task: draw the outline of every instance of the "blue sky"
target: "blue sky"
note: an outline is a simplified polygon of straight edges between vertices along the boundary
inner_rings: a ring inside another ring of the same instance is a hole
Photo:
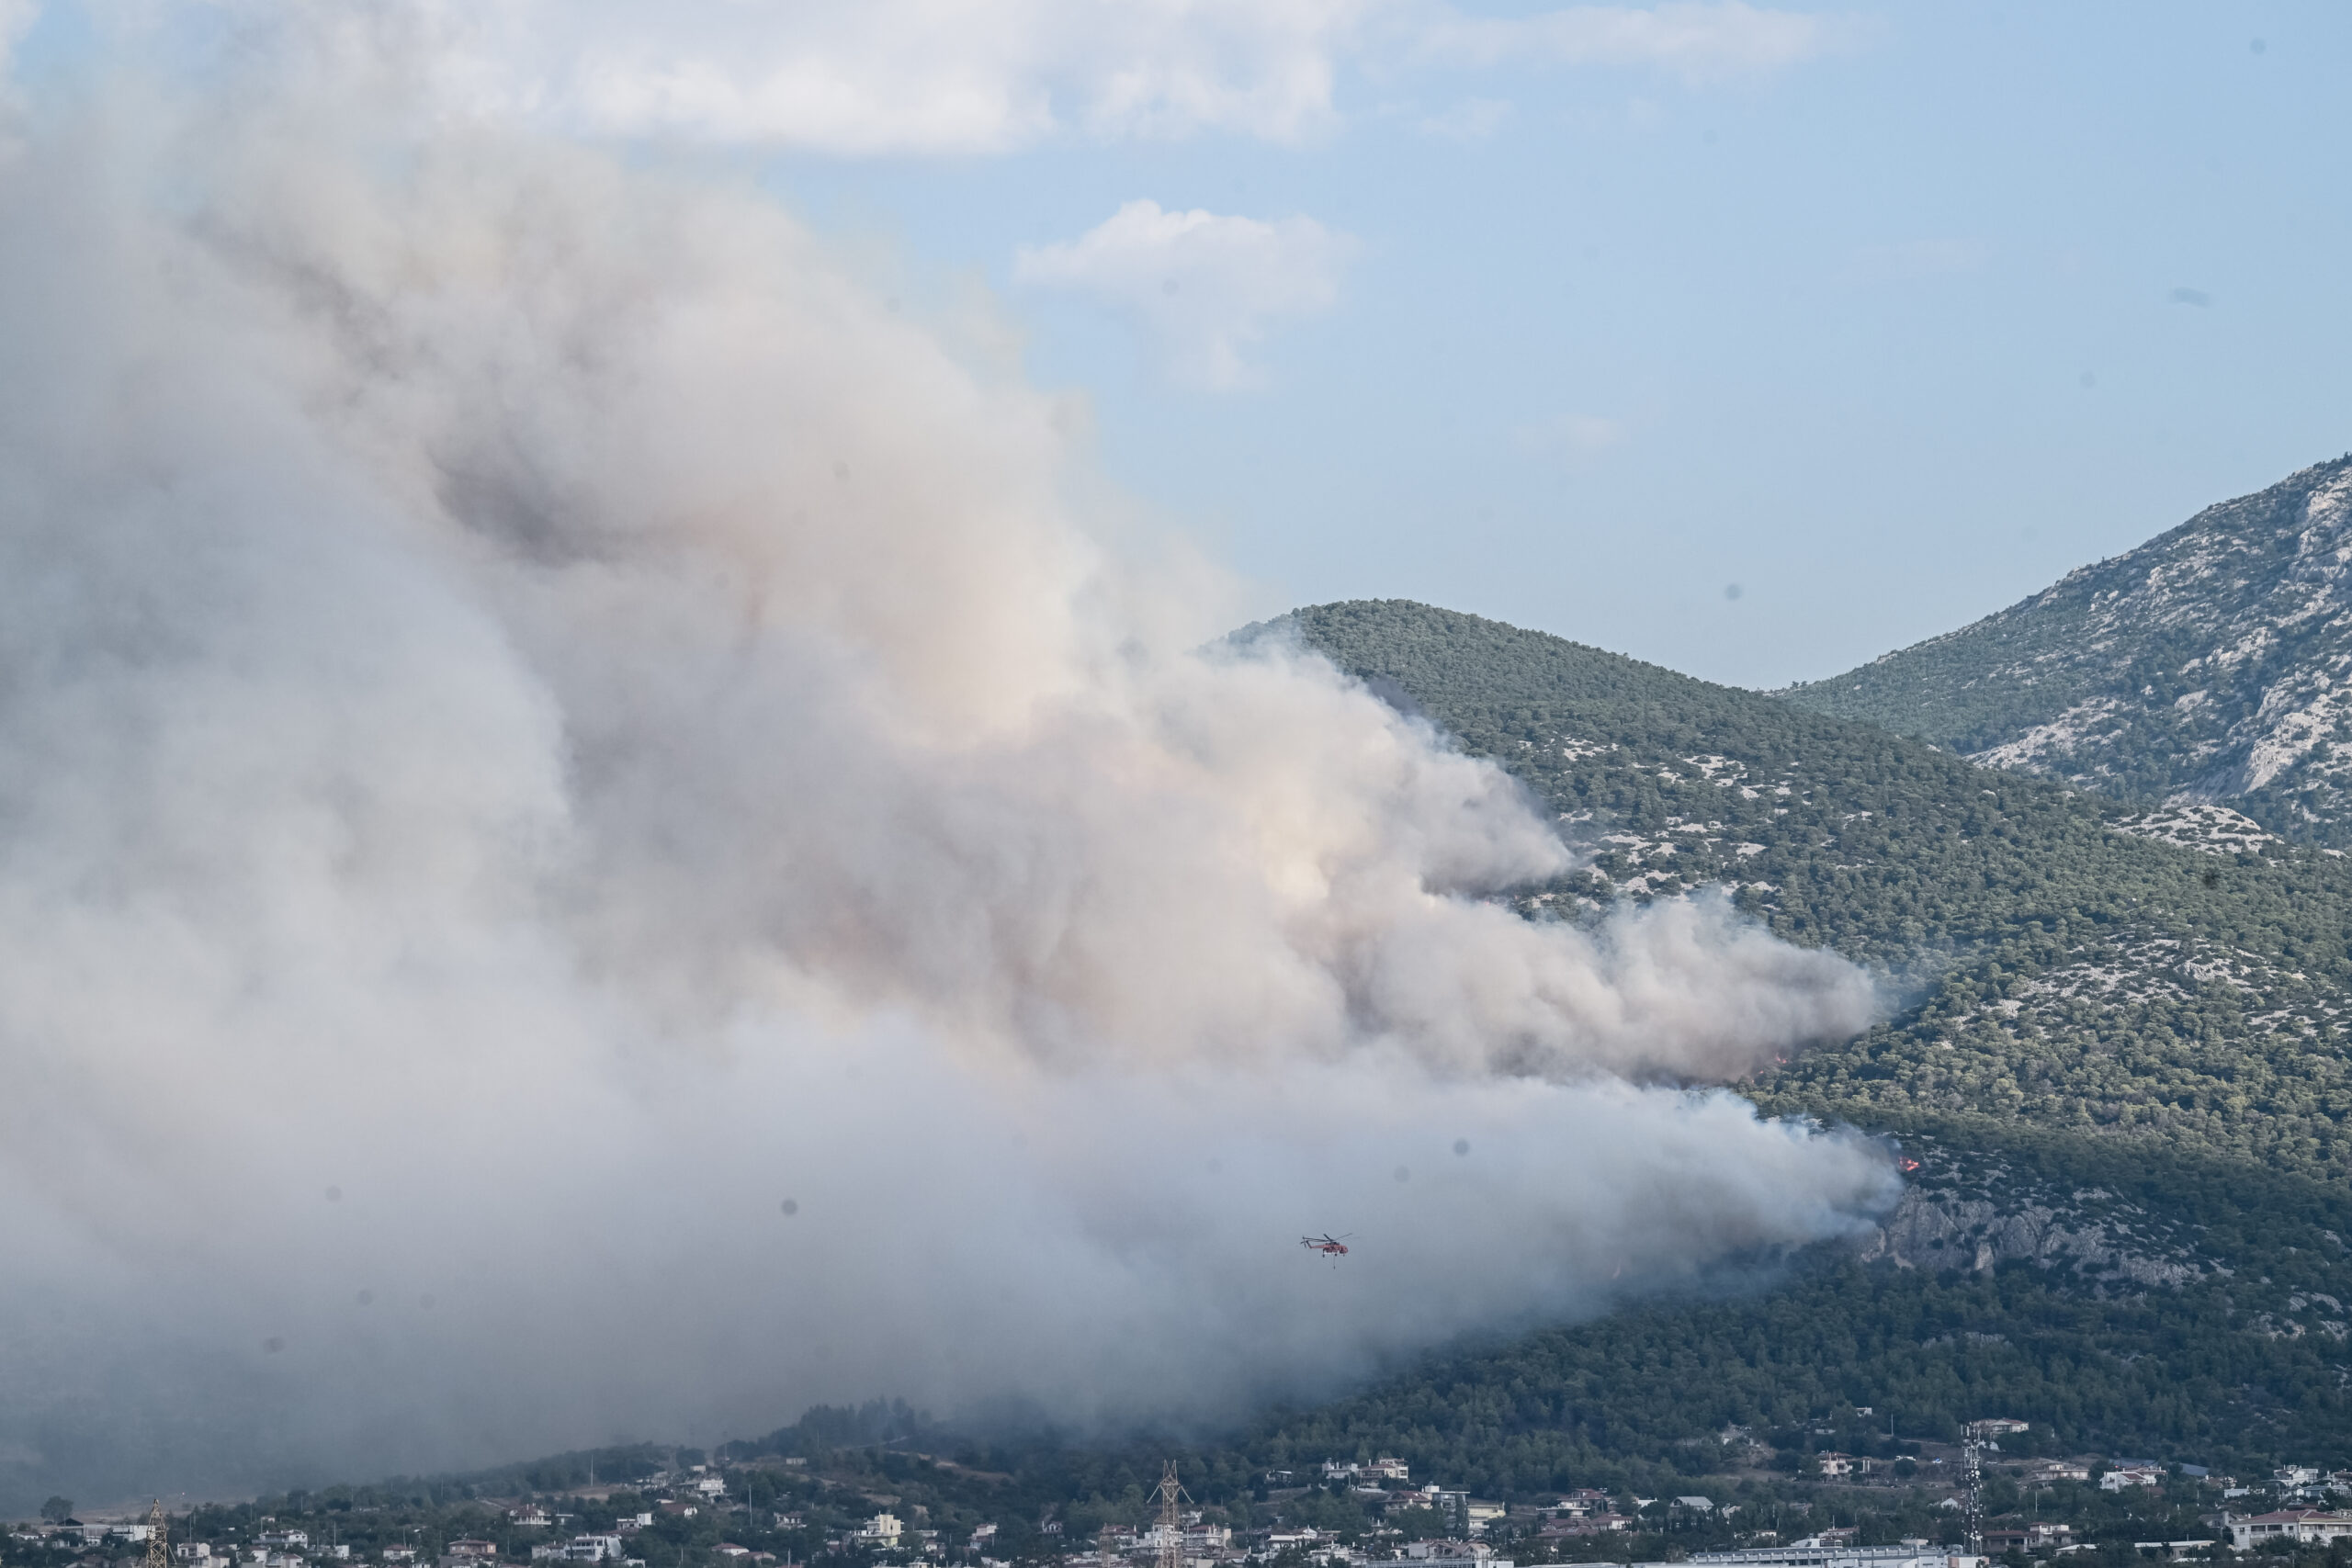
[[[1832,14],[1841,34],[1815,59],[1698,81],[1643,63],[1340,71],[1330,126],[1295,142],[1208,130],[1177,140],[1072,136],[1004,155],[911,158],[780,157],[773,177],[818,220],[898,235],[923,266],[985,276],[1025,327],[1029,374],[1092,399],[1104,463],[1124,484],[1204,532],[1277,603],[1399,594],[1477,611],[1739,684],[1817,677],[1984,614],[2222,500],[2352,447],[2352,10],[2341,6],[2079,6],[2061,7],[1886,6]],[[1020,249],[1074,239],[1136,200],[1272,221],[1302,215],[1354,239],[1329,309],[1269,322],[1248,384],[1209,389],[1172,376],[1148,327],[1115,299],[1020,282]]]
[[[603,136],[665,140],[745,161],[818,226],[883,245],[911,293],[939,302],[985,286],[1032,379],[1086,401],[1108,475],[1250,579],[1258,610],[1342,597],[1407,595],[1533,626],[1715,679],[1760,686],[1820,676],[1981,615],[2227,498],[2351,448],[2352,7],[2327,4],[1776,6],[1679,0],[1653,7],[1395,0],[806,0],[512,1],[466,9],[462,82]]]

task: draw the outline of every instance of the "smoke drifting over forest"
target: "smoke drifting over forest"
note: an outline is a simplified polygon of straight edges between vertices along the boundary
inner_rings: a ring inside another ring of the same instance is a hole
[[[810,1401],[898,1393],[943,1412],[1010,1397],[1074,1422],[1225,1417],[1270,1394],[1326,1389],[1452,1335],[1587,1312],[1736,1255],[1849,1234],[1893,1195],[1886,1161],[1863,1141],[1762,1123],[1736,1099],[1645,1084],[1715,1079],[1870,1021],[1873,987],[1841,960],[1784,947],[1710,904],[1666,906],[1590,933],[1522,921],[1479,896],[1562,871],[1569,857],[1510,783],[1306,656],[1193,652],[1239,616],[1213,570],[1159,545],[1088,475],[1081,414],[994,356],[986,322],[916,312],[747,181],[413,112],[385,33],[288,31],[253,22],[201,66],[96,65],[17,103],[0,177],[0,1498],[220,1488],[469,1462],[626,1434],[705,1438],[775,1426]],[[1341,1269],[1302,1256],[1296,1235],[1329,1227],[1365,1237]]]

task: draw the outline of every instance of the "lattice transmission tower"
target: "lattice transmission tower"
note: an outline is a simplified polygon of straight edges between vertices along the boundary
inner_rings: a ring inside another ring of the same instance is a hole
[[[1963,1456],[1964,1465],[1966,1550],[1972,1555],[1982,1556],[1984,1548],[1984,1518],[1982,1495],[1982,1464],[1979,1422],[1969,1422],[1964,1428]]]
[[[1172,1460],[1165,1462],[1163,1476],[1151,1496],[1159,1503],[1157,1534],[1155,1568],[1184,1568],[1182,1505],[1191,1501],[1179,1483],[1176,1463]]]
[[[170,1568],[166,1517],[158,1497],[154,1502],[148,1518],[149,1529],[143,1568]]]

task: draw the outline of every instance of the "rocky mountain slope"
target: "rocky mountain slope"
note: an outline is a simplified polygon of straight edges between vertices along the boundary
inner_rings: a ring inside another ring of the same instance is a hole
[[[1977,623],[1781,695],[1808,710],[1866,721],[1960,750],[1991,765],[2043,773],[2110,794],[2188,805],[2222,803],[2249,820],[2231,828],[2352,848],[2352,457],[2309,468],[2258,493],[2219,504],[2127,554],[2080,569],[2037,595]]]

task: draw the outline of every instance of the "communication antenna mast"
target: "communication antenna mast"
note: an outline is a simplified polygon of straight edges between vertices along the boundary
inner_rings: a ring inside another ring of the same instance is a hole
[[[1191,1501],[1180,1486],[1176,1463],[1172,1460],[1166,1461],[1162,1479],[1152,1495],[1159,1504],[1155,1568],[1184,1568],[1183,1545],[1183,1521],[1181,1504]]]
[[[1980,1423],[1969,1422],[1964,1428],[1963,1458],[1964,1463],[1966,1550],[1971,1555],[1981,1556],[1984,1549]]]
[[[149,1531],[143,1568],[171,1568],[168,1550],[166,1518],[158,1497],[154,1502],[148,1519]]]

